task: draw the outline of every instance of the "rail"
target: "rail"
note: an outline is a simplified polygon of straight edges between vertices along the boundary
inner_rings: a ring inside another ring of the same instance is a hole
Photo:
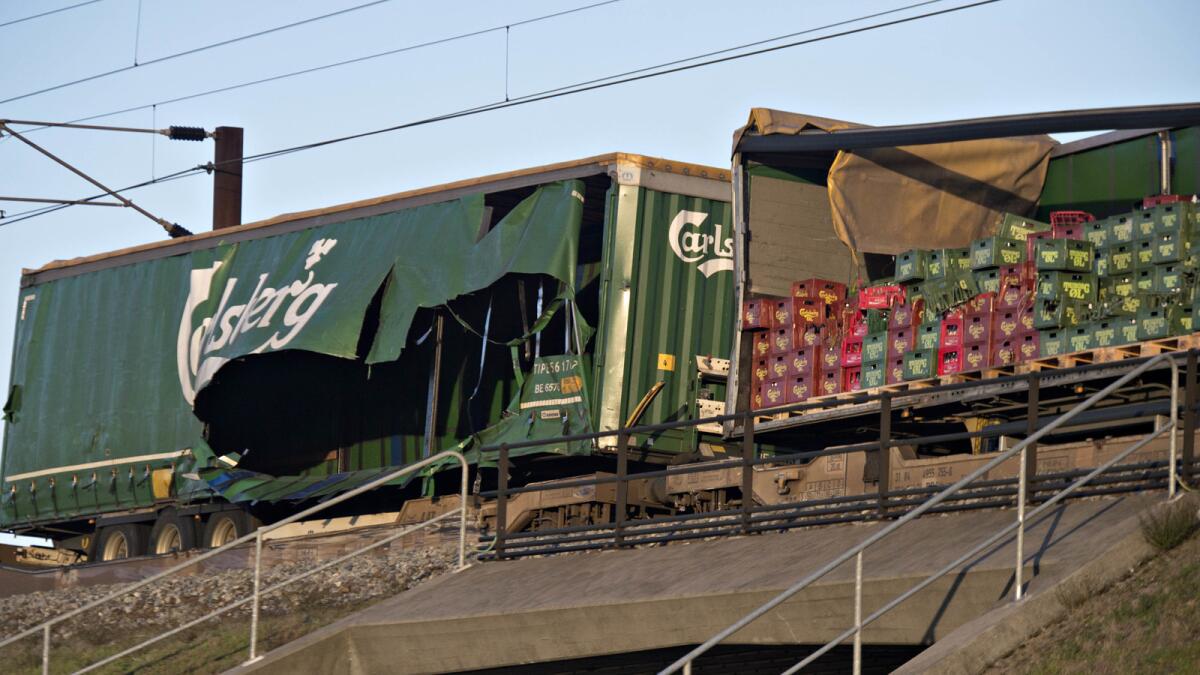
[[[942,489],[936,486],[892,489],[889,448],[1027,435],[1044,428],[1046,434],[1073,420],[1075,425],[1117,422],[1143,423],[1146,419],[1179,407],[1177,401],[1152,400],[1078,411],[1059,423],[1060,415],[1040,415],[1039,406],[1064,409],[1083,391],[1074,377],[1085,371],[1104,381],[1137,370],[1116,384],[1117,388],[1162,363],[1157,356],[1076,367],[1066,371],[1033,372],[976,382],[947,384],[906,392],[864,393],[861,398],[879,400],[880,439],[785,455],[757,456],[753,417],[806,407],[804,403],[693,420],[647,425],[546,440],[539,439],[482,448],[497,454],[497,489],[479,494],[496,500],[496,525],[489,550],[480,559],[496,559],[761,532],[864,519],[863,512],[874,509],[880,518],[895,518]],[[908,437],[892,435],[892,417],[904,399],[942,392],[952,392],[1001,381],[1028,391],[1027,418],[977,430]],[[751,468],[765,464],[779,466],[863,450],[877,461],[878,488],[876,492],[761,506],[745,496],[753,492]],[[636,473],[628,472],[631,436],[733,419],[742,419],[741,457]],[[742,504],[712,511],[628,519],[630,481],[669,477],[741,468]],[[606,438],[617,437],[616,474],[512,487],[508,485],[511,449],[565,441]],[[615,483],[615,519],[512,533],[506,531],[509,502],[514,495],[577,487],[594,487]],[[1108,494],[1131,490],[1134,482],[1196,473],[1193,433],[1185,433],[1182,467],[1175,464],[1176,453],[1167,461],[1120,466],[1124,473],[1099,480],[1078,496]],[[937,512],[1011,504],[1021,486],[1016,478],[979,481],[938,508]],[[1049,496],[1086,470],[1041,474],[1029,469],[1025,489],[1029,498]],[[1195,430],[1195,349],[1187,353],[1189,406],[1185,407],[1185,429]],[[1178,369],[1171,369],[1175,376],[1170,385],[1152,383],[1121,389],[1121,395],[1178,392]],[[1049,387],[1070,387],[1070,394],[1060,401],[1039,400],[1039,393]]]
[[[248,664],[262,658],[257,652],[259,613],[261,596],[339,564],[353,557],[380,547],[423,527],[446,520],[455,515],[460,516],[458,552],[459,569],[465,567],[468,482],[468,462],[461,452],[447,450],[379,477],[361,486],[240,537],[218,548],[213,549],[170,568],[0,641],[0,648],[38,633],[42,633],[42,673],[49,674],[51,647],[51,633],[53,626],[80,615],[117,598],[123,597],[152,583],[249,541],[255,541],[255,559],[252,595],[227,604],[207,614],[80,669],[78,673],[88,672],[130,655],[146,647],[246,604],[251,604],[251,619]],[[459,507],[431,519],[405,528],[373,543],[278,582],[265,589],[261,588],[261,560],[264,534],[305,518],[446,458],[456,458],[462,467]]]
[[[996,457],[849,549],[685,654],[658,674],[665,675],[681,671],[690,674],[695,660],[713,647],[749,625],[833,570],[854,558],[855,565],[854,625],[784,672],[795,673],[850,637],[854,637],[853,668],[855,675],[861,672],[861,639],[862,629],[916,593],[997,542],[1013,530],[1017,530],[1014,602],[1023,598],[1024,586],[1022,577],[1024,561],[1023,536],[1026,519],[1044,511],[1168,430],[1172,430],[1169,449],[1171,470],[1176,467],[1179,388],[1177,354],[1168,353],[1152,357],[1092,395],[1049,424],[1033,432],[1013,447],[998,453]],[[1016,520],[952,562],[912,587],[864,619],[862,615],[862,552],[926,512],[934,508],[998,465],[1019,454],[1022,469],[1018,474],[1018,512]],[[1138,376],[1165,362],[1171,370],[1171,406],[1167,423],[1159,425],[1156,417],[1154,431],[1075,481],[1028,513],[1022,500],[1026,495],[1026,454],[1042,437],[1084,412]],[[1188,353],[1188,386],[1194,385],[1195,351]],[[1168,478],[1168,496],[1173,499],[1176,476],[1172,473]],[[1194,393],[1188,390],[1190,416]],[[1036,406],[1036,393],[1030,403]]]

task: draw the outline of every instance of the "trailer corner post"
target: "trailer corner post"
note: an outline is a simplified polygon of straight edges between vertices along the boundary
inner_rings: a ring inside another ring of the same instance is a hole
[[[509,459],[509,448],[507,443],[502,443],[499,449],[496,498],[497,502],[496,511],[496,522],[494,540],[495,555],[497,559],[503,558],[504,550],[504,542],[507,524],[507,514]]]
[[[242,212],[243,141],[244,132],[243,128],[222,126],[214,129],[213,196],[213,229],[218,230],[237,226],[241,224]]]
[[[628,506],[628,448],[629,436],[623,430],[618,436],[616,479],[616,498],[614,518],[614,534],[613,538],[614,546],[618,548],[624,544],[624,531]]]
[[[1194,460],[1196,422],[1197,354],[1196,349],[1190,349],[1187,354],[1185,381],[1185,389],[1184,432],[1180,472],[1182,480],[1186,485],[1190,485],[1194,471]]]
[[[887,517],[887,501],[890,488],[890,458],[891,436],[891,392],[884,392],[880,397],[879,444],[877,463],[878,497],[878,514],[881,519]]]
[[[741,526],[743,534],[750,534],[751,518],[754,507],[753,484],[753,464],[755,457],[754,426],[754,415],[748,408],[744,418],[744,427],[741,468],[741,497],[742,501]]]

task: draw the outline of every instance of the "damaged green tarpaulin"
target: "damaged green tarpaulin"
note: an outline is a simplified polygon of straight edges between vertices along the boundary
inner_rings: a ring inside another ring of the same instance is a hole
[[[0,525],[152,505],[150,470],[174,465],[178,493],[203,487],[178,478],[197,467],[202,428],[191,406],[222,365],[233,359],[286,350],[302,350],[355,359],[367,309],[385,282],[379,327],[366,358],[370,364],[393,360],[403,351],[412,319],[419,307],[433,307],[484,288],[510,273],[546,274],[561,281],[563,299],[572,299],[584,188],[579,180],[542,185],[482,236],[485,208],[483,194],[72,276],[24,288],[21,292],[3,458],[4,494]]]
[[[512,444],[535,439],[547,439],[589,432],[587,388],[584,384],[582,362],[576,355],[567,355],[535,358],[530,377],[524,381],[519,397],[510,404],[502,420],[452,448],[464,453],[469,462],[489,466],[495,466],[496,450],[483,452],[483,448],[494,448],[503,442]],[[298,501],[323,498],[353,489],[395,471],[397,467],[335,473],[327,476],[293,476],[277,477],[238,468],[211,468],[202,470],[199,474],[226,498],[233,502]],[[513,456],[531,452],[565,454],[588,449],[588,442],[555,442],[533,449],[513,450]],[[449,459],[439,465],[401,477],[388,484],[404,485],[417,476],[427,477],[441,468],[452,468],[458,465],[457,459]]]

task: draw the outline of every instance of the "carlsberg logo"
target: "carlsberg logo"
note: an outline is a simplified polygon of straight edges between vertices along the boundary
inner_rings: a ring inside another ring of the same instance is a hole
[[[262,330],[265,340],[248,353],[260,353],[284,348],[301,332],[338,284],[334,283],[315,283],[314,266],[338,244],[336,239],[321,239],[313,244],[305,261],[306,276],[275,288],[267,286],[268,273],[258,274],[252,291],[244,303],[232,304],[233,297],[239,288],[240,278],[229,276],[220,292],[217,308],[210,314],[197,310],[213,297],[213,283],[224,262],[214,262],[211,267],[191,270],[189,292],[181,318],[177,341],[177,366],[182,392],[189,404],[194,404],[195,395],[229,359],[215,354],[241,336],[253,330]],[[248,282],[241,284],[242,291],[250,286]]]
[[[709,234],[699,229],[708,217],[707,213],[682,210],[671,221],[669,232],[669,243],[676,257],[686,263],[697,263],[696,268],[708,278],[717,271],[733,271],[733,239],[724,237],[723,225],[717,224],[712,225],[713,233]]]

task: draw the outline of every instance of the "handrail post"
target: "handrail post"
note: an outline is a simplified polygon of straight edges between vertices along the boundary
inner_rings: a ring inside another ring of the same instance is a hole
[[[1173,358],[1171,364],[1171,392],[1169,424],[1170,428],[1167,488],[1168,500],[1173,500],[1176,494],[1178,438],[1179,433],[1178,426],[1178,394],[1179,380],[1178,365]]]
[[[254,661],[258,658],[256,653],[260,607],[261,569],[262,546],[263,538],[262,531],[260,527],[255,536],[255,560],[253,584],[253,594],[251,616],[249,655],[249,663]]]
[[[891,436],[891,396],[889,392],[884,392],[880,398],[879,445],[877,462],[878,480],[878,514],[881,519],[886,518],[888,493],[890,489],[890,458]]]
[[[1185,401],[1182,455],[1181,459],[1180,476],[1185,485],[1190,485],[1193,472],[1195,458],[1194,453],[1196,425],[1197,352],[1193,349],[1188,351],[1185,379]]]
[[[862,595],[863,573],[863,552],[859,551],[856,556],[854,609],[855,619],[855,633],[853,647],[853,675],[861,675],[862,653]]]
[[[755,451],[754,430],[754,417],[752,412],[747,411],[743,425],[744,431],[743,438],[741,474],[741,497],[742,501],[741,526],[742,534],[749,534],[754,506],[753,481],[753,463]]]
[[[43,634],[42,657],[42,671],[43,675],[49,675],[51,628],[52,624],[48,623],[44,625]]]
[[[503,443],[499,448],[498,459],[496,522],[494,544],[495,555],[497,559],[503,559],[507,516],[509,457],[509,449],[507,443]]]
[[[1014,601],[1022,600],[1023,592],[1024,532],[1027,497],[1027,450],[1023,448],[1020,453],[1018,480],[1017,509],[1016,560],[1014,575]]]
[[[623,432],[618,435],[616,482],[616,501],[614,518],[615,522],[614,531],[614,546],[620,548],[623,544],[625,523],[628,506],[628,446],[629,436]]]

